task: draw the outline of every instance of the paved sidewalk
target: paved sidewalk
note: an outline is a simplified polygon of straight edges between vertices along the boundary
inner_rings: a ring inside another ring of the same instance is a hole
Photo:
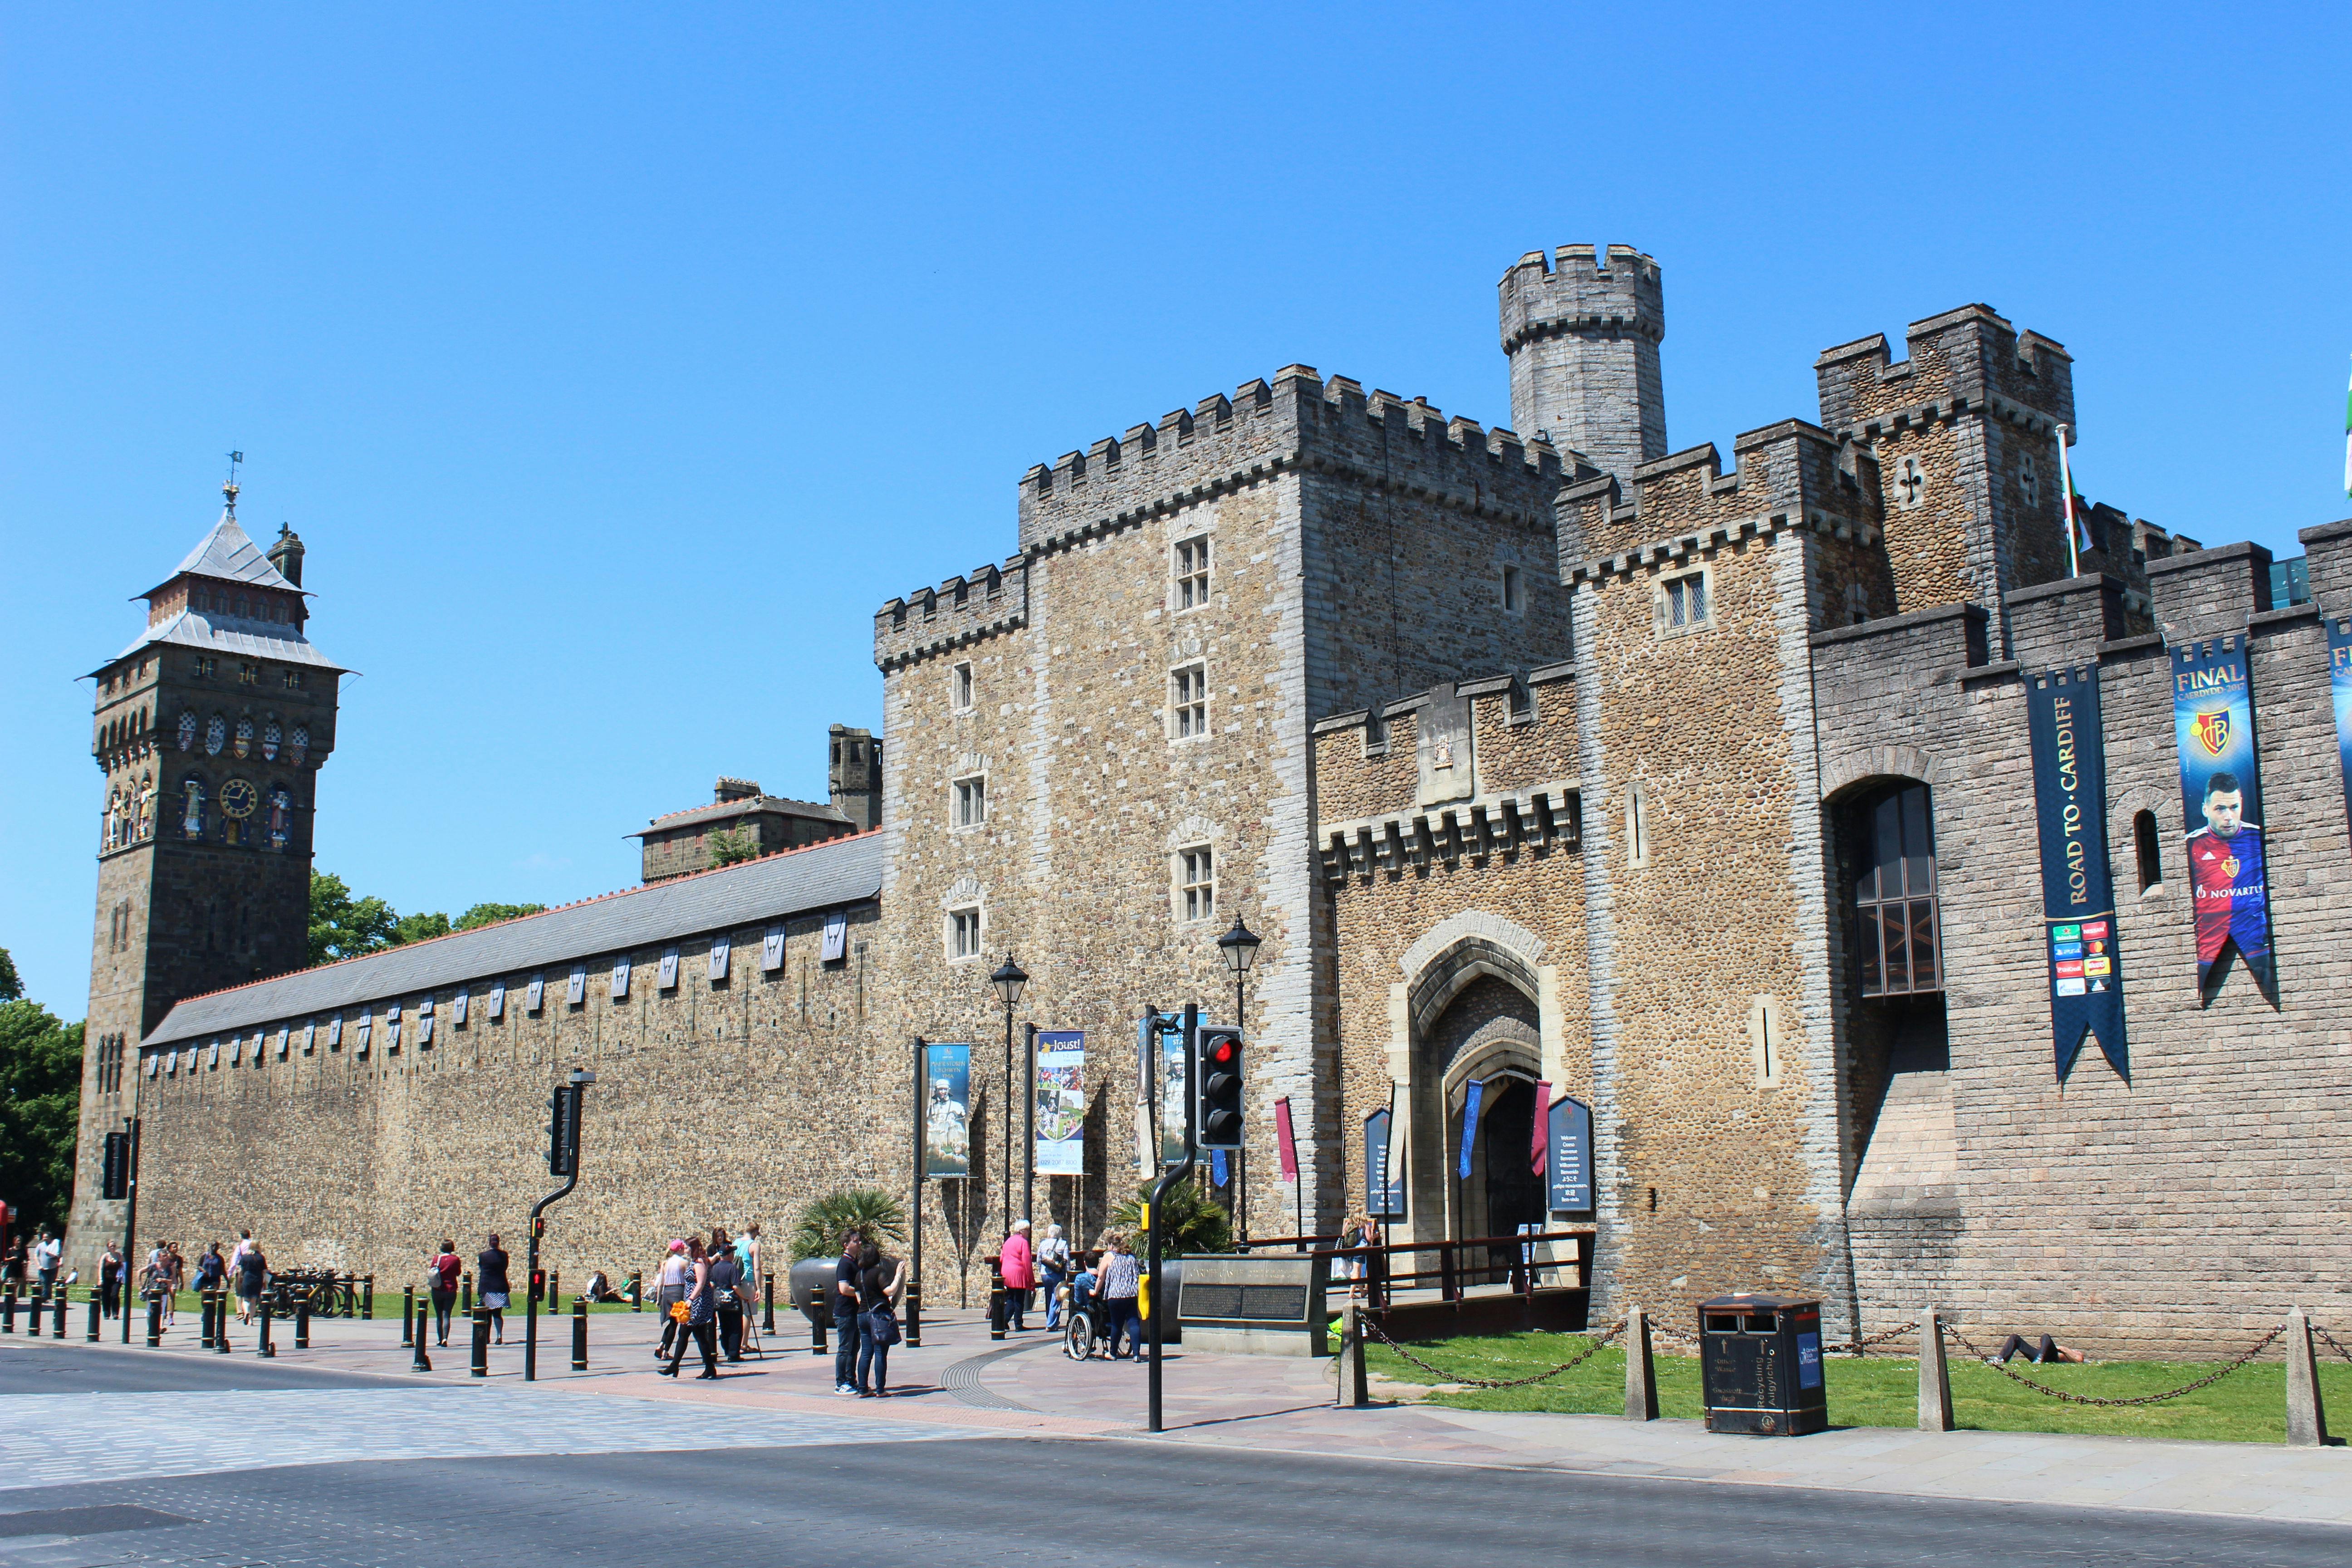
[[[992,1342],[984,1322],[965,1312],[928,1320],[924,1344],[890,1352],[895,1398],[865,1401],[834,1396],[832,1358],[810,1355],[806,1330],[781,1312],[767,1359],[728,1367],[718,1383],[677,1382],[653,1374],[656,1316],[611,1313],[592,1316],[592,1370],[569,1372],[569,1323],[541,1348],[539,1384],[520,1384],[519,1348],[494,1352],[490,1379],[469,1379],[463,1346],[435,1352],[432,1374],[411,1373],[395,1322],[321,1324],[312,1352],[282,1351],[281,1363],[381,1374],[417,1387],[451,1384],[516,1394],[552,1412],[569,1394],[623,1399],[639,1410],[681,1401],[739,1415],[793,1415],[870,1431],[877,1441],[922,1431],[1182,1443],[1231,1449],[1973,1500],[2092,1506],[2352,1524],[2352,1450],[2057,1435],[1854,1428],[1788,1440],[1717,1436],[1690,1420],[1633,1424],[1609,1417],[1483,1413],[1405,1404],[1357,1411],[1334,1408],[1332,1363],[1209,1355],[1171,1346],[1165,1369],[1165,1434],[1144,1434],[1145,1369],[1129,1363],[1069,1362],[1042,1331]],[[200,1356],[190,1331],[162,1353]],[[250,1331],[233,1342],[250,1363]],[[43,1340],[62,1356],[86,1348]]]

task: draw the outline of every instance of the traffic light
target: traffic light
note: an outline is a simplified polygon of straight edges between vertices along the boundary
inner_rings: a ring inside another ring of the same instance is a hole
[[[1203,1026],[1198,1031],[1197,1059],[1192,1076],[1198,1100],[1198,1146],[1202,1149],[1238,1149],[1242,1146],[1244,1124],[1242,1035],[1238,1028]]]
[[[574,1176],[577,1171],[583,1091],[579,1086],[567,1084],[556,1087],[552,1094],[548,1159],[550,1173],[560,1176]]]

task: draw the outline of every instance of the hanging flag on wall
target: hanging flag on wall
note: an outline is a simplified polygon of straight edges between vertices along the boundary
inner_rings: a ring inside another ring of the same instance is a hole
[[[1538,1110],[1530,1119],[1531,1132],[1530,1168],[1533,1174],[1540,1178],[1546,1173],[1549,1131],[1544,1109],[1550,1105],[1550,1083],[1547,1080],[1536,1080],[1534,1102]]]
[[[919,1069],[925,1080],[925,1118],[923,1132],[923,1174],[927,1177],[962,1177],[971,1174],[970,1104],[970,1044],[925,1043],[920,1053]]]
[[[2103,721],[2096,668],[2043,671],[2028,680],[2028,709],[2044,913],[2042,937],[2058,1080],[2064,1082],[2076,1060],[2086,1031],[2096,1036],[2103,1052],[2119,1076],[2129,1078],[2119,954],[2107,846]]]
[[[1299,1177],[1295,1136],[1288,1097],[1278,1097],[1275,1103],[1275,1111],[1280,1180],[1295,1183]]]
[[[2347,826],[2352,826],[2352,617],[2336,617],[2326,621],[2335,721],[2339,750],[2339,766],[2347,798]]]
[[[1399,1161],[1394,1159],[1393,1105],[1395,1088],[1391,1087],[1391,1107],[1375,1110],[1366,1116],[1364,1131],[1365,1210],[1370,1218],[1398,1221],[1406,1217],[1404,1184]]]
[[[1478,1118],[1483,1098],[1483,1080],[1471,1080],[1466,1087],[1460,1149],[1458,1175],[1465,1181],[1471,1176],[1472,1154],[1476,1135]]]
[[[2177,745],[2183,795],[2201,1000],[2209,1004],[2225,973],[2226,953],[2233,947],[2263,994],[2275,1006],[2278,1001],[2267,904],[2267,868],[2246,640],[2242,635],[2172,648]]]
[[[1538,1119],[1546,1127],[1549,1141],[1547,1183],[1549,1210],[1562,1213],[1589,1213],[1594,1209],[1592,1166],[1592,1125],[1590,1107],[1573,1097],[1563,1097],[1549,1105],[1548,1114]]]
[[[1036,1077],[1034,1084],[1035,1170],[1040,1174],[1080,1175],[1084,1173],[1086,1098],[1084,1086],[1085,1037],[1082,1031],[1040,1031],[1036,1035]]]

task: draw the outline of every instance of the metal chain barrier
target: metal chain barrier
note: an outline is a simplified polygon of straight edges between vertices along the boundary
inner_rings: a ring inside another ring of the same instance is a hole
[[[1874,1348],[1914,1332],[1919,1327],[1917,1320],[1914,1319],[1877,1334],[1823,1347],[1824,1353],[1843,1353],[1864,1357]]]
[[[1627,1321],[1622,1320],[1592,1340],[1591,1343],[1577,1356],[1547,1371],[1514,1380],[1488,1380],[1457,1376],[1435,1367],[1390,1338],[1370,1313],[1359,1313],[1358,1321],[1370,1335],[1408,1362],[1444,1382],[1469,1387],[1492,1390],[1515,1388],[1545,1382],[1581,1364],[1623,1331]]]
[[[1945,1322],[1943,1331],[1970,1355],[2012,1381],[2048,1396],[2069,1403],[2094,1406],[2115,1407],[2149,1405],[2171,1401],[2217,1383],[2252,1362],[2286,1331],[2287,1324],[2280,1323],[2238,1358],[2207,1376],[2170,1392],[2134,1397],[2110,1398],[2085,1395],[2047,1386],[2011,1370],[2005,1363],[1986,1355],[1962,1335],[1956,1326]]]
[[[2315,1322],[2310,1325],[2314,1331],[2319,1335],[2337,1354],[2348,1363],[2352,1363],[2352,1350],[2348,1350],[2326,1328]]]

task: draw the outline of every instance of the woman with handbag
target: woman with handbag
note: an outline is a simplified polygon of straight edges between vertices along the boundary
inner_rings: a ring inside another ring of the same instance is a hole
[[[707,1255],[719,1343],[725,1359],[731,1363],[740,1363],[747,1296],[744,1272],[737,1252],[722,1229],[715,1230]]]
[[[656,1306],[663,1315],[663,1331],[660,1342],[654,1352],[656,1360],[667,1359],[672,1352],[674,1341],[679,1337],[679,1320],[672,1315],[670,1309],[684,1300],[687,1282],[693,1271],[688,1256],[688,1245],[685,1239],[672,1239],[656,1271]]]
[[[863,1324],[856,1373],[856,1394],[861,1397],[887,1397],[887,1371],[888,1349],[901,1338],[895,1312],[906,1282],[904,1263],[886,1258],[870,1240],[860,1250],[859,1302]]]
[[[693,1272],[684,1298],[668,1309],[672,1321],[679,1326],[669,1364],[659,1369],[659,1375],[677,1377],[690,1339],[700,1348],[704,1368],[697,1380],[718,1379],[715,1337],[715,1310],[710,1279],[710,1263],[698,1238],[688,1237],[686,1244]]]

